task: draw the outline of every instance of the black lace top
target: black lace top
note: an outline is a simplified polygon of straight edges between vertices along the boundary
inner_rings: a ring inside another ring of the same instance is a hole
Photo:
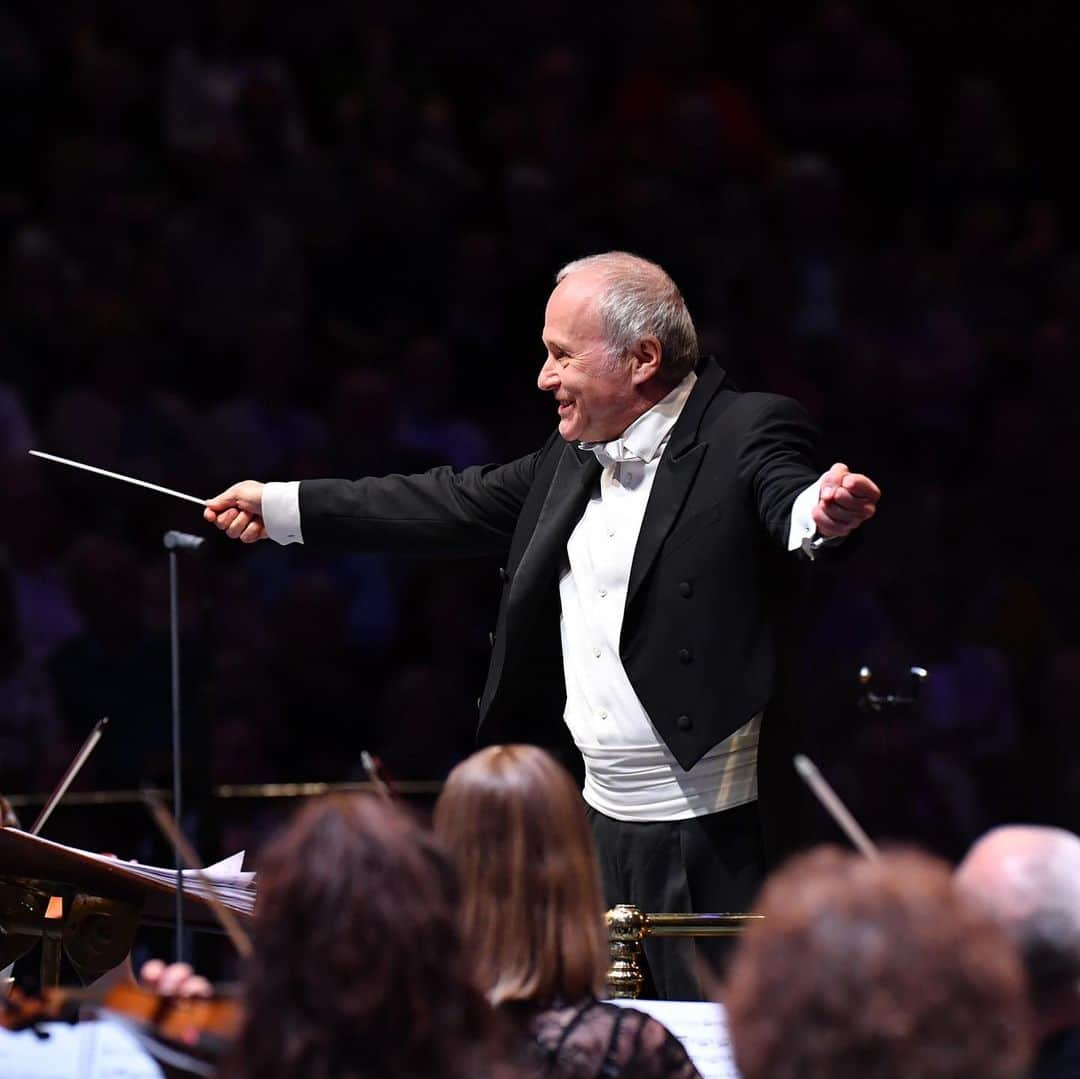
[[[530,1075],[558,1079],[660,1079],[665,1076],[680,1079],[700,1079],[699,1074],[680,1042],[659,1022],[641,1011],[621,1007],[590,998],[572,1005],[560,1004],[541,1010],[518,1007],[503,1007],[521,1031],[528,1048],[525,1068]]]

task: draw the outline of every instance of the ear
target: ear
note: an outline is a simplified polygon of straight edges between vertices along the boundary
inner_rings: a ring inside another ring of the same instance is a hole
[[[632,380],[635,385],[640,385],[656,377],[661,370],[662,354],[662,347],[658,339],[652,335],[643,338],[634,345],[631,352],[632,362]]]

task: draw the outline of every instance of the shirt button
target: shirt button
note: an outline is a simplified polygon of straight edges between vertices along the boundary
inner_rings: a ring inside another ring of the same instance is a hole
[[[601,654],[601,649],[597,647],[593,649],[593,654],[595,658],[600,658]]]
[[[505,583],[508,579],[508,573],[505,567],[500,567],[498,570],[498,575],[500,579]]]
[[[683,648],[678,651],[678,657],[681,663],[688,664],[692,661],[692,654],[690,650],[685,648]]]
[[[681,715],[676,718],[676,723],[680,730],[685,731],[689,731],[692,726],[692,721],[688,715]]]
[[[598,717],[602,720],[606,720],[608,717],[608,712],[605,710],[600,710],[598,713]]]
[[[616,531],[612,529],[608,529],[607,532],[608,537],[614,537]]]
[[[607,589],[600,588],[598,593],[601,598],[605,598],[607,595]]]
[[[692,595],[693,590],[691,582],[683,580],[679,585],[679,592],[683,597],[688,598]]]

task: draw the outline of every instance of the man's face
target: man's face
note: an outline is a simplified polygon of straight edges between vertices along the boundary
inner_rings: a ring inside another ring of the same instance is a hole
[[[546,309],[543,339],[547,355],[538,378],[538,388],[551,392],[557,402],[560,435],[567,441],[608,441],[618,437],[642,410],[635,395],[631,361],[612,359],[602,335],[597,303],[601,288],[598,278],[587,270],[582,270],[563,280],[553,291]]]

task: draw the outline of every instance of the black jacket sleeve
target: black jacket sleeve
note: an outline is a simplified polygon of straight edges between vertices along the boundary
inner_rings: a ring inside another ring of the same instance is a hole
[[[744,397],[748,414],[748,421],[739,454],[738,473],[740,482],[748,487],[754,500],[760,521],[775,542],[786,550],[789,536],[791,512],[795,498],[822,475],[816,460],[817,428],[800,404],[788,398],[766,394],[748,394]]]
[[[463,557],[505,553],[522,506],[533,482],[538,462],[552,440],[543,449],[504,465],[474,466],[457,473],[448,467],[439,467],[422,474],[362,478],[350,481],[326,479],[301,481],[299,495],[302,534],[306,545]]]

